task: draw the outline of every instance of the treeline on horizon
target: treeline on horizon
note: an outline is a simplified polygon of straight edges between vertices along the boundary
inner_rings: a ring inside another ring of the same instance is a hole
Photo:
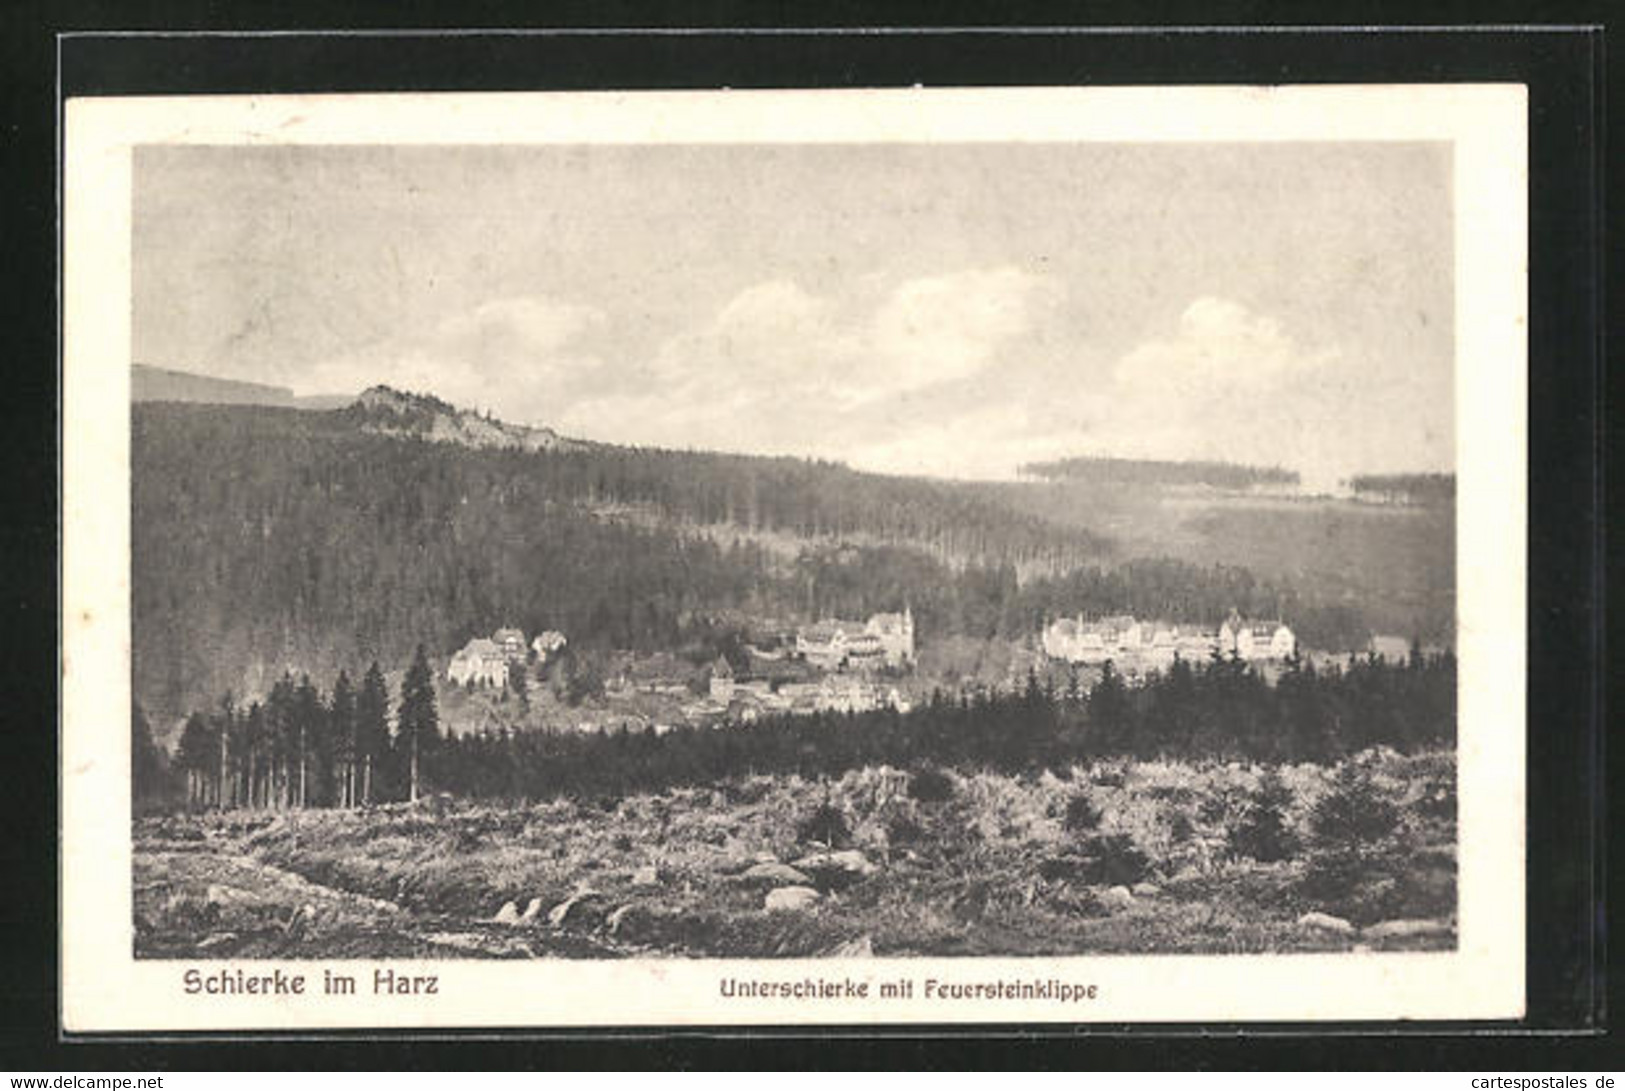
[[[1456,492],[1456,479],[1454,473],[1432,472],[1427,473],[1377,474],[1362,474],[1349,478],[1349,486],[1358,495],[1405,499],[1417,503],[1448,503],[1454,500]]]
[[[1261,467],[1217,461],[1172,461],[1085,456],[1023,464],[1018,471],[1021,475],[1053,480],[1074,480],[1105,484],[1140,485],[1204,485],[1216,488],[1243,489],[1260,485],[1296,485],[1301,478],[1297,471],[1279,467]]]
[[[1310,588],[1257,579],[1248,569],[1159,559],[1112,562],[1105,540],[1011,511],[949,483],[893,479],[795,460],[602,448],[586,451],[481,450],[356,432],[334,414],[242,407],[139,405],[132,421],[132,597],[135,690],[170,723],[212,693],[260,687],[244,679],[255,666],[404,660],[420,639],[439,657],[500,625],[563,631],[578,648],[705,649],[719,615],[805,620],[912,608],[923,637],[1028,638],[1055,616],[1116,613],[1213,624],[1231,611],[1287,619],[1306,646],[1335,651],[1362,648],[1371,634],[1358,607]],[[723,543],[688,524],[728,521],[805,536],[795,556],[748,538]],[[631,503],[671,513],[671,522],[619,518],[597,510]],[[1018,577],[1020,562],[1056,550],[1057,575]],[[866,535],[863,546],[832,544],[823,535]]]
[[[1181,660],[1132,689],[1110,667],[1087,693],[1073,680],[1059,689],[1032,676],[1017,691],[990,690],[953,698],[939,691],[919,709],[781,716],[717,728],[619,729],[604,733],[491,732],[443,738],[439,731],[431,691],[424,711],[422,690],[401,698],[402,719],[393,734],[376,735],[377,722],[358,715],[342,679],[326,702],[308,681],[288,682],[281,696],[241,711],[225,700],[212,715],[194,714],[171,765],[189,806],[281,808],[351,806],[416,798],[423,791],[504,800],[605,796],[711,784],[762,773],[828,778],[862,766],[946,767],[1028,773],[1112,758],[1328,763],[1370,747],[1386,746],[1402,752],[1455,746],[1456,662],[1449,651],[1426,655],[1415,649],[1398,664],[1373,656],[1317,670],[1309,661],[1291,660],[1274,685],[1234,657],[1191,663]],[[138,745],[135,779],[137,805],[164,801],[168,789],[160,764],[143,767]],[[378,773],[366,796],[345,789],[361,762],[371,759]],[[421,754],[420,782],[409,775],[410,754]]]

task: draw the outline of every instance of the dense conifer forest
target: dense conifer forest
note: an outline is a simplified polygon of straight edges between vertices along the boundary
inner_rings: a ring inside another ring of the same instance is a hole
[[[1452,654],[1413,652],[1401,663],[1369,656],[1320,670],[1294,658],[1273,686],[1237,658],[1183,662],[1131,688],[1111,669],[1086,693],[1075,681],[1060,690],[1030,674],[1025,687],[950,697],[940,692],[918,709],[773,717],[739,725],[593,733],[489,732],[449,738],[438,729],[433,686],[420,649],[401,689],[393,733],[386,722],[390,698],[376,663],[366,672],[358,698],[342,671],[325,699],[308,678],[283,677],[265,700],[240,709],[227,700],[188,719],[167,786],[160,763],[137,763],[137,800],[179,792],[189,805],[283,809],[356,805],[417,798],[426,791],[511,800],[652,791],[762,773],[822,777],[881,763],[906,768],[941,766],[1020,773],[1113,757],[1327,763],[1377,745],[1405,752],[1454,746],[1456,665]]]
[[[1101,457],[1075,457],[1023,465],[1020,469],[1023,475],[1050,480],[1077,480],[1103,484],[1147,485],[1201,485],[1226,489],[1244,489],[1261,485],[1296,485],[1299,480],[1298,472],[1278,467],[1257,467],[1225,462],[1205,461],[1171,462],[1167,461]]]
[[[541,451],[487,450],[359,431],[353,413],[154,403],[134,406],[132,428],[132,552],[135,691],[155,720],[171,723],[223,691],[265,694],[279,673],[374,661],[403,664],[420,642],[434,658],[501,624],[566,632],[575,648],[678,649],[705,644],[721,616],[771,618],[786,623],[912,607],[922,633],[1027,640],[1054,616],[1132,611],[1142,616],[1214,624],[1232,609],[1289,620],[1306,646],[1336,651],[1363,647],[1370,626],[1346,597],[1225,565],[1117,557],[1113,541],[1085,527],[1066,525],[1004,505],[986,486],[865,474],[828,462],[596,446]]]
[[[1454,501],[1456,489],[1455,475],[1448,473],[1417,473],[1413,474],[1367,474],[1354,476],[1349,483],[1356,494],[1368,498],[1403,501],[1420,504],[1447,504]]]

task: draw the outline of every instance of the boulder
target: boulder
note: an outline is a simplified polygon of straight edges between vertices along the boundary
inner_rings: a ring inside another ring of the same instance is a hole
[[[1423,919],[1397,919],[1374,924],[1363,930],[1363,936],[1374,939],[1419,938],[1432,938],[1450,935],[1452,931],[1451,925],[1446,921]]]
[[[553,907],[549,912],[548,919],[550,924],[555,927],[561,927],[570,923],[578,923],[588,916],[590,907],[602,900],[602,893],[589,889],[580,892]]]
[[[508,925],[514,925],[518,923],[520,914],[519,910],[515,902],[509,901],[504,903],[493,918],[493,923]]]
[[[222,908],[249,903],[255,900],[253,895],[246,891],[233,887],[216,884],[211,884],[206,888],[205,899],[206,904]]]
[[[1136,897],[1150,898],[1158,896],[1161,892],[1161,888],[1155,884],[1147,881],[1143,881],[1133,885],[1131,889],[1132,894]]]
[[[821,897],[818,891],[805,885],[798,885],[775,888],[767,893],[764,904],[765,909],[770,912],[781,911],[799,911],[812,907]]]
[[[750,867],[738,876],[739,882],[787,886],[808,886],[811,881],[807,875],[793,867],[775,861],[758,863]]]
[[[1117,910],[1131,908],[1135,903],[1135,896],[1127,887],[1119,885],[1108,888],[1099,897],[1099,901],[1102,906],[1110,910]]]
[[[855,850],[815,852],[796,860],[794,868],[808,875],[821,890],[842,890],[877,872],[879,868],[860,852]]]
[[[605,926],[610,935],[618,935],[628,917],[636,908],[633,903],[627,903],[616,908],[606,917]]]
[[[1345,919],[1320,912],[1307,912],[1298,918],[1299,925],[1339,935],[1345,935],[1352,934],[1355,930],[1353,925]]]
[[[660,885],[660,879],[658,869],[655,865],[651,864],[639,868],[634,872],[631,881],[633,887],[655,887]]]

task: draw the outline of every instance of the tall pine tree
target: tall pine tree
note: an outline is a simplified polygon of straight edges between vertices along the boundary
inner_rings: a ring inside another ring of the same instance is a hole
[[[439,740],[438,715],[432,673],[427,661],[425,647],[420,643],[403,682],[397,721],[397,744],[405,750],[408,772],[408,799],[414,802],[419,798],[421,783],[421,767],[424,758],[433,752]]]
[[[359,751],[356,735],[357,720],[355,695],[347,673],[341,670],[334,684],[328,714],[335,778],[334,792],[337,804],[346,808],[355,806],[358,800],[357,755]]]
[[[388,688],[378,663],[375,659],[364,676],[356,707],[356,758],[360,781],[360,801],[367,806],[374,802],[376,778],[388,737]]]

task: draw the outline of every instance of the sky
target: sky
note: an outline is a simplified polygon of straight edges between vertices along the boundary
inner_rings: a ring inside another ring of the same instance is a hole
[[[1118,144],[1060,143],[923,145],[564,145],[492,147],[142,146],[135,155],[133,237],[133,359],[140,363],[293,387],[297,393],[354,393],[381,382],[576,436],[620,443],[825,457],[875,471],[1003,480],[1029,461],[1083,455],[1228,461],[1298,469],[1312,487],[1355,473],[1453,469],[1453,269],[1450,147],[1432,143]]]

